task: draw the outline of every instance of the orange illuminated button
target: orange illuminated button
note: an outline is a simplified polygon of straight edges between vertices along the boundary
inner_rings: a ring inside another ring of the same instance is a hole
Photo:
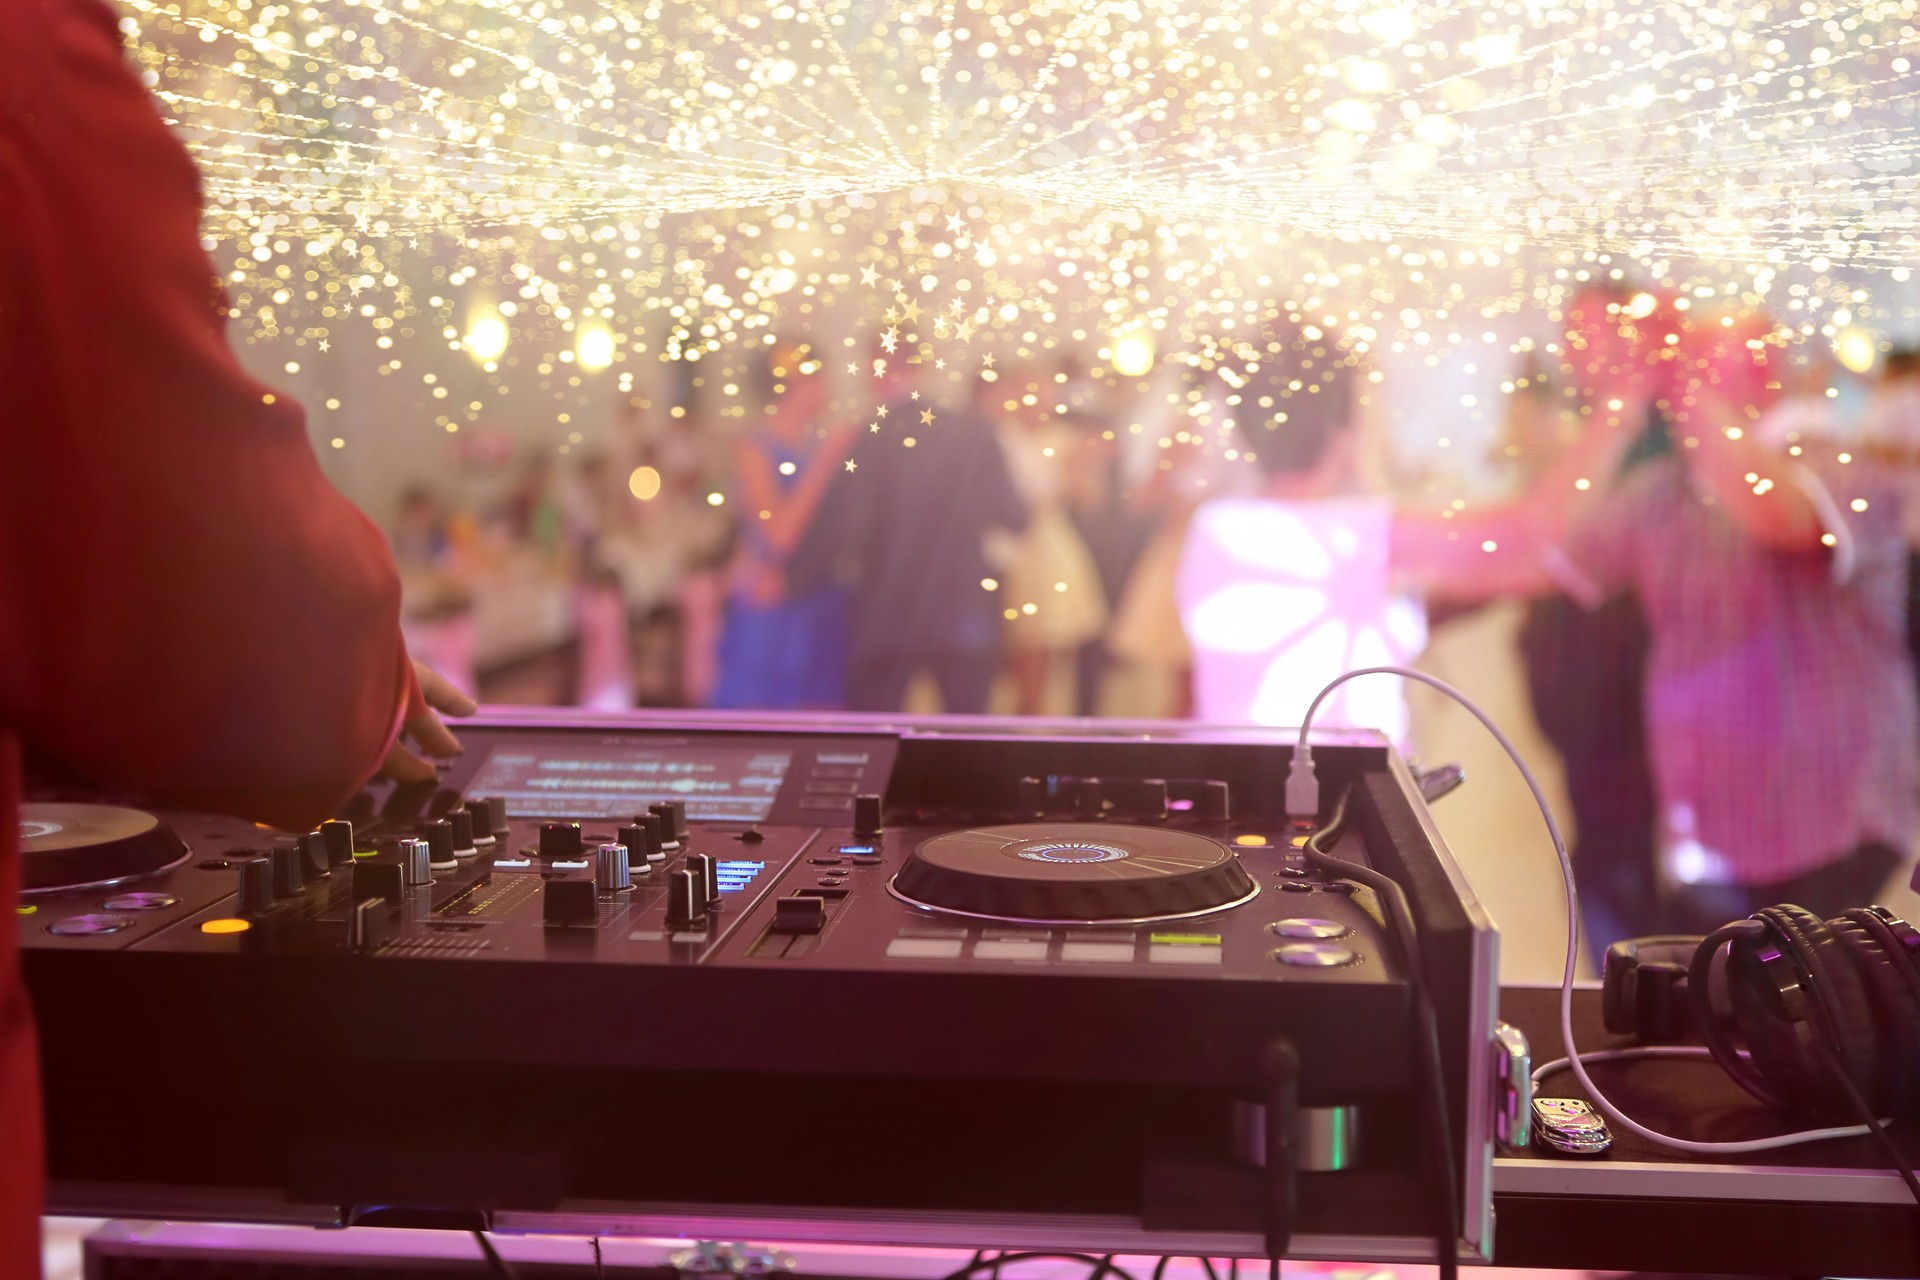
[[[246,919],[229,917],[206,920],[200,926],[201,933],[210,934],[236,934],[248,931],[252,924]]]
[[[1234,837],[1235,846],[1246,847],[1267,847],[1269,842],[1266,836],[1257,834],[1244,834]]]

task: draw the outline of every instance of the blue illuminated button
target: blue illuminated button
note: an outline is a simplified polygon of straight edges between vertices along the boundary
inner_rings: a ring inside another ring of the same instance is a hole
[[[837,847],[836,852],[850,856],[875,856],[878,852],[878,847],[870,845],[843,845]]]

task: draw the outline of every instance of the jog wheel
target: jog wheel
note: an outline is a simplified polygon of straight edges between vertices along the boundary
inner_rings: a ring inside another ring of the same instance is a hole
[[[1132,924],[1178,919],[1211,913],[1250,901],[1258,888],[1232,851],[1215,840],[1178,830],[1090,824],[1021,824],[965,830],[934,837],[917,846],[888,887],[894,896],[910,904],[938,912],[979,918],[1049,924]]]
[[[63,803],[25,803],[19,810],[23,870],[22,893],[35,894],[104,887],[167,870],[185,860],[190,851],[184,841],[154,815],[140,810],[100,805]]]

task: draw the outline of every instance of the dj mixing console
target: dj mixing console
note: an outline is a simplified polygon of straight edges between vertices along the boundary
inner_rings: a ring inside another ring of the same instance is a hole
[[[53,1205],[66,1212],[655,1232],[1250,1255],[1431,1257],[1436,1220],[1405,956],[1369,889],[1309,871],[1293,848],[1278,803],[1290,748],[1274,734],[1102,722],[782,720],[501,712],[463,726],[464,755],[436,784],[363,794],[313,833],[284,832],[87,793],[42,791],[23,812],[28,890],[21,924],[43,1038]],[[1315,751],[1327,789],[1351,787],[1354,822],[1335,852],[1394,877],[1409,893],[1441,1029],[1464,1257],[1489,1254],[1496,937],[1438,839],[1404,765],[1378,737],[1329,735]]]

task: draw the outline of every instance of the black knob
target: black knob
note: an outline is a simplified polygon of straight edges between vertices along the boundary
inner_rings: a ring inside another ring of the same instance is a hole
[[[683,845],[687,842],[690,832],[685,802],[680,800],[651,803],[647,810],[661,819],[663,845],[669,848]]]
[[[352,898],[357,902],[380,898],[390,906],[397,906],[405,900],[406,885],[403,868],[397,863],[360,859],[355,862],[352,869]]]
[[[480,811],[481,820],[477,822],[475,834],[477,840],[488,843],[509,833],[507,802],[503,796],[482,797],[477,803]]]
[[[659,820],[657,816],[649,814],[639,818],[633,823],[619,828],[618,840],[629,849],[631,861],[635,864],[659,863],[665,860]]]
[[[270,853],[272,873],[272,890],[275,897],[285,898],[298,897],[304,892],[305,886],[302,868],[305,855],[298,845],[275,846]]]
[[[310,879],[322,879],[330,876],[329,854],[324,834],[317,829],[296,838],[296,844],[300,852],[304,877]]]
[[[475,852],[474,814],[469,810],[462,807],[451,811],[445,817],[450,826],[453,852],[457,856],[469,856]]]
[[[872,794],[863,794],[855,797],[854,808],[853,832],[856,836],[865,837],[878,836],[883,830],[882,797]]]
[[[274,895],[273,859],[264,856],[246,859],[238,864],[235,914],[244,917],[255,917],[267,914],[272,908]]]
[[[457,864],[452,824],[444,818],[424,824],[422,829],[428,848],[430,865],[435,869],[453,869]]]
[[[696,876],[704,901],[705,911],[717,910],[721,905],[720,901],[716,859],[709,855],[696,854],[686,857],[685,868]]]
[[[319,830],[324,839],[328,864],[335,867],[349,865],[353,862],[354,848],[354,834],[351,822],[336,819],[324,821],[320,825]]]
[[[679,870],[671,873],[668,883],[667,921],[670,926],[687,926],[703,920],[705,915],[704,892],[695,873],[688,870]]]
[[[595,924],[598,917],[598,897],[595,883],[591,880],[562,879],[545,882],[543,893],[543,919],[547,924],[560,925]]]
[[[539,840],[539,855],[545,859],[577,859],[582,856],[583,848],[581,829],[579,823],[563,822],[549,822],[542,825]]]

